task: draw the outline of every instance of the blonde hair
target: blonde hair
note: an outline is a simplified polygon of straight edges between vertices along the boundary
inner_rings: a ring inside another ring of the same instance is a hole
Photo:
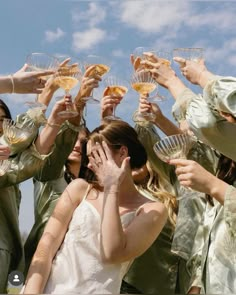
[[[160,201],[166,206],[170,223],[175,227],[176,223],[176,218],[178,210],[178,204],[176,198],[174,194],[174,191],[170,185],[170,184],[164,177],[160,177],[158,173],[153,169],[149,161],[147,161],[146,165],[149,173],[149,177],[148,180],[141,184],[138,184],[137,187],[148,191],[152,196]]]

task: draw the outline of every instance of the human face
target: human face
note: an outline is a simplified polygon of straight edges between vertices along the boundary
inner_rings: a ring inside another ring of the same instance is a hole
[[[86,137],[85,133],[81,132],[80,132],[77,138],[77,140],[73,149],[68,158],[69,161],[75,163],[80,163],[81,161],[81,141]]]
[[[119,150],[115,150],[115,151],[111,149],[110,150],[111,154],[113,159],[117,165],[118,166],[120,167],[124,158],[124,156],[126,152],[123,150],[126,149],[122,146]],[[91,141],[90,139],[87,144],[87,156],[89,160],[89,164],[90,162],[91,157],[93,157],[92,152],[94,146]]]
[[[149,174],[146,164],[145,165],[138,169],[136,169],[132,170],[132,176],[135,184],[139,184],[144,182],[143,181],[147,178]]]
[[[0,108],[0,137],[3,133],[2,125],[4,118],[6,118],[6,114],[2,108]]]

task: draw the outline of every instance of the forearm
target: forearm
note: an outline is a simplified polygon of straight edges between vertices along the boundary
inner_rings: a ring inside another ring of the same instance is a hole
[[[175,76],[171,78],[166,84],[167,87],[170,92],[175,100],[176,100],[179,95],[187,88],[181,80],[176,76]]]
[[[43,294],[44,289],[46,285],[51,269],[51,264],[48,260],[48,262],[40,262],[34,259],[30,267],[28,274],[24,291],[24,294]]]
[[[50,88],[45,87],[42,92],[42,93],[38,95],[38,101],[43,104],[47,106],[48,106],[53,96],[55,91],[56,91],[56,89]]]
[[[162,132],[168,136],[175,135],[173,134],[178,134],[182,133],[182,132],[179,127],[178,127],[166,117],[165,116],[161,116],[156,119],[154,123]]]
[[[0,93],[12,93],[14,91],[13,86],[13,84],[10,76],[0,76]]]
[[[203,70],[200,74],[199,76],[198,85],[203,88],[207,85],[208,82],[216,77],[215,75],[207,70]]]
[[[56,123],[54,123],[49,121],[42,130],[40,134],[37,138],[35,144],[36,148],[39,153],[44,155],[47,154],[51,151],[52,147],[53,146],[57,135],[61,125]]]
[[[218,178],[213,176],[210,182],[209,187],[209,189],[205,192],[208,194],[212,197],[216,199],[217,201],[223,205],[224,205],[224,200],[226,191],[229,185],[223,181],[219,179]]]
[[[27,294],[42,294],[44,290],[46,284],[51,270],[52,258],[51,251],[52,245],[49,244],[53,243],[53,241],[50,236],[51,235],[43,235],[39,243],[36,251],[33,257],[29,270],[26,280],[24,293]]]
[[[118,188],[113,188],[115,189],[110,189],[104,192],[104,202],[102,215],[101,228],[101,246],[102,258],[104,262],[113,263],[120,257],[117,254],[121,252],[125,247],[126,241],[121,222],[119,213],[118,198]]]

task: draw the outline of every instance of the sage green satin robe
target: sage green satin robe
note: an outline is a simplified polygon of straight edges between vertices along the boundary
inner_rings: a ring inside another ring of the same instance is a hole
[[[17,116],[16,120],[21,126],[21,130],[25,127],[30,128],[32,132],[23,142],[12,145],[10,148],[12,152],[10,157],[11,165],[7,172],[4,175],[0,176],[0,293],[5,293],[6,291],[8,275],[11,271],[15,270],[24,271],[24,254],[20,231],[19,228],[19,212],[21,197],[21,192],[19,188],[20,183],[32,177],[38,170],[47,156],[39,154],[34,145],[33,140],[36,138],[40,124],[39,118],[45,118],[43,113],[39,111],[37,116],[32,115],[31,111]]]
[[[194,238],[201,220],[205,205],[205,199],[203,193],[194,192],[194,197],[191,193],[187,196],[179,201],[179,210],[177,218],[177,223],[174,229],[168,220],[159,236],[149,249],[142,255],[135,259],[124,279],[128,283],[140,291],[145,294],[163,294],[186,293],[189,285],[190,275],[186,265],[187,258],[189,259],[193,245]],[[152,165],[154,170],[167,181],[166,189],[174,194],[178,194],[179,184],[175,172],[175,168],[160,160],[153,151],[153,146],[160,138],[155,129],[150,123],[145,126],[136,126],[136,131],[138,132],[139,138],[147,150],[148,158]],[[189,157],[203,162],[206,167],[210,170],[212,169],[212,150],[198,142],[195,148],[192,148]],[[145,195],[150,198],[149,193],[141,191]]]
[[[197,95],[189,89],[184,90],[177,98],[172,110],[173,116],[179,121],[186,119],[192,131],[193,131],[197,138],[226,156],[236,161],[236,142],[233,136],[236,132],[236,124],[228,122],[219,114],[219,110],[230,113],[236,117],[236,79],[232,77],[221,77],[217,76],[207,84],[203,90],[203,95]]]

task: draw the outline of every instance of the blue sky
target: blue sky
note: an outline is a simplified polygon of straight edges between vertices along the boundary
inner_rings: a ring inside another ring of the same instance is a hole
[[[80,59],[89,54],[95,54],[108,57],[112,62],[112,67],[111,71],[125,78],[129,78],[131,71],[129,60],[130,55],[136,47],[145,46],[168,50],[178,47],[202,47],[206,50],[205,54],[206,64],[209,69],[217,74],[235,76],[236,60],[236,16],[236,1],[171,1],[141,0],[109,1],[43,0],[39,1],[27,0],[8,0],[0,3],[0,12],[1,42],[0,69],[0,74],[6,74],[13,73],[24,64],[26,56],[31,52],[46,52],[52,54],[67,54]],[[30,180],[21,185],[23,197],[20,220],[22,230],[28,231],[33,223],[32,194],[32,186]],[[117,110],[119,116],[131,123],[131,117],[133,112],[137,107],[138,96],[131,89]],[[34,96],[12,95],[1,95],[8,104],[14,117],[18,114],[25,111],[24,102]],[[90,104],[87,108],[87,119],[88,125],[91,129],[99,124],[98,107]],[[174,100],[169,96],[160,106],[165,114],[171,118],[170,110]],[[100,89],[95,93],[99,97],[102,90]],[[176,64],[172,65],[176,70]],[[200,90],[194,88],[195,92]]]

